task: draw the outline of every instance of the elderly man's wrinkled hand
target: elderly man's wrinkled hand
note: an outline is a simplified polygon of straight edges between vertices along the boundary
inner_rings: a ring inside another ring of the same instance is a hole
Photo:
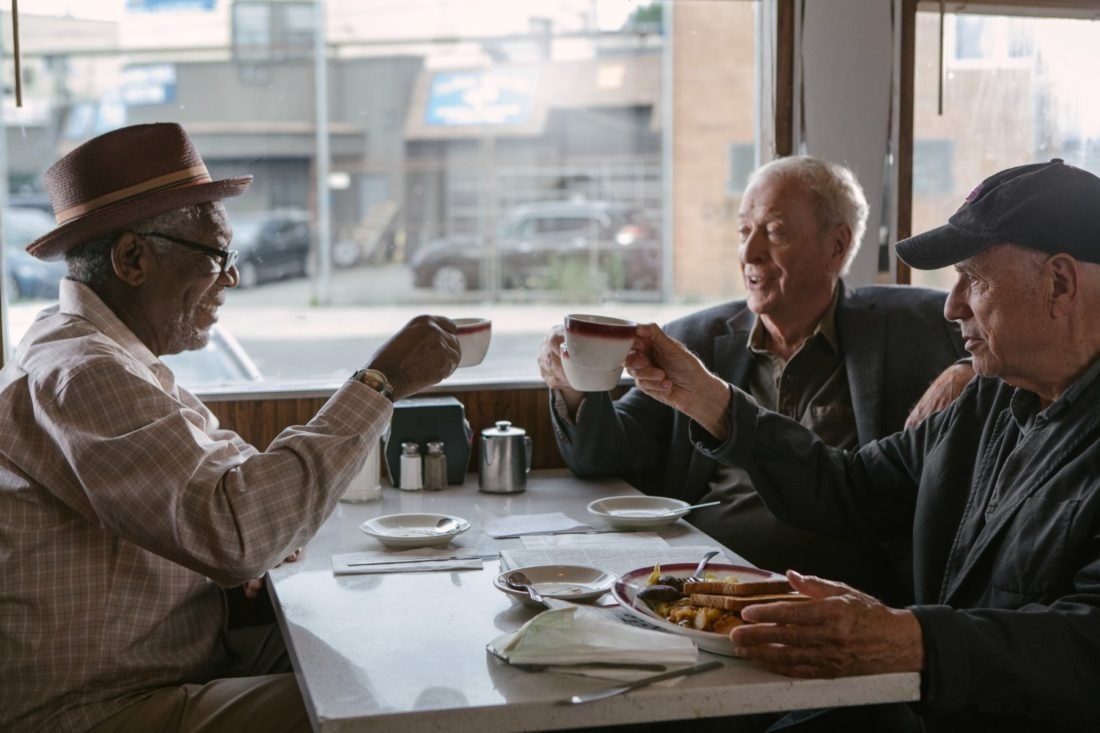
[[[457,327],[451,320],[438,316],[421,315],[414,318],[400,331],[381,346],[369,363],[369,368],[380,370],[386,376],[394,390],[394,399],[401,399],[436,384],[452,374],[457,366],[461,355],[461,349],[456,335]]]
[[[669,336],[656,324],[643,324],[638,327],[634,347],[624,362],[628,372],[634,379],[636,387],[653,398],[676,409],[696,421],[716,437],[722,439],[727,435],[726,412],[729,402],[729,389],[726,383],[707,369],[700,359],[682,344]]]
[[[544,382],[552,389],[564,390],[572,389],[564,373],[561,361],[560,346],[564,340],[564,328],[560,325],[554,327],[551,331],[540,343],[537,358],[540,375]]]
[[[730,632],[737,656],[751,660],[772,671],[792,677],[823,678],[895,672],[920,671],[923,666],[922,632],[919,623],[910,611],[889,608],[877,600],[846,585],[788,571],[788,577],[794,589],[814,599],[809,601],[765,603],[748,607],[741,614],[746,623]]]

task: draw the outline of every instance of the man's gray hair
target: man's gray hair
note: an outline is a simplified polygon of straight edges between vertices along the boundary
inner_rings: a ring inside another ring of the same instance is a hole
[[[207,202],[178,208],[136,222],[125,228],[83,243],[70,250],[65,256],[69,278],[85,284],[94,289],[105,284],[113,274],[111,251],[115,243],[123,233],[129,231],[140,234],[148,234],[159,231],[170,233],[205,216],[211,216],[218,220],[223,218],[221,202]],[[153,249],[159,256],[174,246],[151,237]]]
[[[859,250],[866,227],[869,209],[863,189],[851,170],[844,166],[818,158],[803,155],[783,157],[770,162],[755,170],[749,178],[743,197],[747,197],[752,189],[766,180],[785,179],[798,182],[804,190],[818,199],[816,215],[821,233],[838,224],[847,224],[851,230],[852,240],[840,275],[846,275]]]

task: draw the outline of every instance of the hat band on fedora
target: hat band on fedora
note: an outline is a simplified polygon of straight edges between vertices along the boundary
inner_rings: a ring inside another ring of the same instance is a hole
[[[58,226],[81,217],[103,207],[125,199],[150,192],[208,183],[212,180],[204,164],[200,164],[142,182],[98,197],[90,201],[73,206],[58,212],[55,216]]]

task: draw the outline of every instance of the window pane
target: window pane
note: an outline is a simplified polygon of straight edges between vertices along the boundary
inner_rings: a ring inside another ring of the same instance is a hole
[[[938,13],[918,13],[916,55],[913,232],[921,232],[943,224],[981,179],[1004,168],[1058,157],[1100,175],[1100,97],[1085,91],[1095,86],[1094,76],[1100,67],[1100,25],[1088,20],[972,15],[948,15],[947,32],[957,34],[955,47],[975,50],[945,60],[944,115],[937,115]],[[913,283],[949,287],[955,278],[952,268],[934,272],[913,271]]]
[[[229,293],[219,323],[264,375],[264,387],[333,384],[363,364],[382,341],[418,312],[493,318],[495,340],[483,365],[454,375],[454,383],[538,378],[533,354],[545,333],[569,311],[598,312],[660,322],[741,293],[735,220],[741,185],[755,158],[756,2],[691,0],[650,4],[605,0],[326,0],[328,162],[317,160],[313,3],[269,0],[151,2],[86,0],[67,5],[67,17],[29,16],[23,19],[23,62],[30,74],[22,112],[5,96],[8,186],[25,202],[42,201],[42,172],[60,154],[94,135],[128,124],[172,120],[188,129],[215,179],[252,173],[256,178],[246,195],[228,202],[242,286]],[[46,299],[6,287],[12,305],[9,338],[17,340]],[[317,176],[327,181],[328,227],[318,222]],[[188,370],[190,385],[201,388],[202,355]],[[224,359],[208,370],[214,381],[227,381]]]

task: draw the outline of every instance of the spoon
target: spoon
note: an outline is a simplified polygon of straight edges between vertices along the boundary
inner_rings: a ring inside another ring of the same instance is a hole
[[[508,575],[505,581],[509,586],[519,590],[526,591],[529,596],[534,602],[545,605],[545,600],[538,590],[534,588],[529,578],[521,571],[515,571]]]
[[[458,528],[459,524],[457,520],[451,517],[442,517],[436,524],[432,530],[433,533],[440,534],[446,534]]]
[[[718,505],[722,503],[721,501],[717,500],[688,506],[679,509],[666,511],[661,516],[676,514],[682,512],[686,513],[696,509]]]

